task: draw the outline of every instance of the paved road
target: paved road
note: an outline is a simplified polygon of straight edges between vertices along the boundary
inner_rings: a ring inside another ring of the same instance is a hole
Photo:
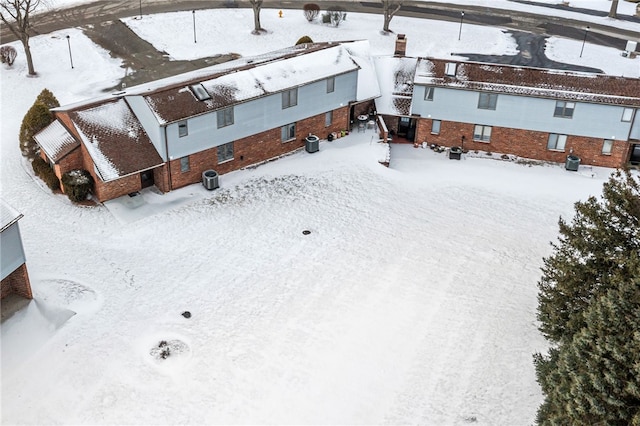
[[[110,1],[100,0],[65,9],[48,12],[33,18],[33,35],[44,34],[71,27],[81,27],[92,40],[123,60],[124,66],[129,72],[113,90],[158,79],[233,59],[233,55],[222,55],[190,61],[170,61],[163,52],[159,52],[120,22],[119,18],[148,14],[216,8],[251,7],[247,0],[176,0]],[[582,40],[585,34],[584,29],[588,24],[591,28],[587,36],[587,41],[623,50],[627,40],[637,38],[637,33],[630,31],[568,19],[478,6],[460,5],[415,1],[407,1],[398,15],[421,18],[459,22],[461,10],[464,6],[464,22],[483,25],[494,25],[512,29],[521,51],[517,56],[489,56],[463,52],[457,53],[473,60],[550,68],[597,72],[601,70],[557,63],[549,60],[544,54],[544,46],[547,35],[555,35]],[[381,13],[381,4],[373,1],[317,0],[318,3],[329,2],[342,5],[347,11],[362,13]],[[267,0],[264,7],[279,9],[300,9],[301,0],[287,1]],[[0,40],[5,43],[15,39],[5,26],[0,25]]]

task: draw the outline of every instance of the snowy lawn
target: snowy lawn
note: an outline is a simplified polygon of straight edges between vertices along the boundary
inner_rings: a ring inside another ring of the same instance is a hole
[[[530,166],[470,155],[458,162],[427,149],[393,145],[390,169],[377,164],[382,152],[371,131],[321,143],[319,153],[299,152],[263,166],[220,176],[221,189],[211,192],[196,184],[162,197],[149,194],[146,214],[116,217],[105,207],[73,207],[64,196],[52,195],[20,158],[17,137],[20,121],[42,88],[48,87],[64,104],[95,95],[124,73],[117,63],[75,30],[32,38],[38,78],[25,78],[23,52],[12,69],[2,67],[1,196],[24,215],[20,223],[35,300],[1,325],[2,424],[340,423],[345,424],[411,423],[430,424],[531,424],[542,397],[534,377],[531,354],[546,347],[536,328],[535,313],[539,268],[556,235],[558,216],[571,217],[574,202],[599,193],[611,170],[583,168],[569,173],[560,166]],[[64,36],[71,33],[75,68],[70,69]]]

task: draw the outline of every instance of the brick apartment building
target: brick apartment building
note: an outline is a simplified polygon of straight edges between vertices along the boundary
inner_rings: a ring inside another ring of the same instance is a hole
[[[10,206],[3,200],[0,199],[0,251],[2,254],[0,261],[1,283],[0,282],[2,300],[11,294],[16,294],[29,299],[33,298],[26,264],[26,259],[22,243],[18,222],[23,216]]]

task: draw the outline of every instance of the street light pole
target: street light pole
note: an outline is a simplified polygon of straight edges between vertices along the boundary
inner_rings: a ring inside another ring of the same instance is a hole
[[[142,19],[142,3],[141,5],[142,0],[139,0],[139,19]]]
[[[585,32],[584,37],[580,54],[580,57],[582,57],[583,52],[586,40],[590,27],[588,25],[585,30]]]
[[[464,11],[461,11],[460,25],[459,30],[459,35],[458,40],[462,39],[461,38],[461,33],[463,21],[464,15]]]
[[[68,35],[66,35],[66,37],[68,44],[69,54],[70,58],[71,68],[74,69],[74,67],[73,62],[71,49],[70,44],[70,36]]]
[[[193,20],[193,27],[194,43],[197,43],[196,36],[196,19],[195,10],[192,10]]]

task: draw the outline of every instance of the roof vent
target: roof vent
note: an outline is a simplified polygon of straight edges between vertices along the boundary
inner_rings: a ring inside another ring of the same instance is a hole
[[[446,63],[445,70],[445,75],[450,76],[456,76],[456,73],[457,63]]]
[[[209,94],[202,85],[203,84],[197,84],[190,86],[190,88],[193,93],[199,101],[203,101],[212,98]]]

